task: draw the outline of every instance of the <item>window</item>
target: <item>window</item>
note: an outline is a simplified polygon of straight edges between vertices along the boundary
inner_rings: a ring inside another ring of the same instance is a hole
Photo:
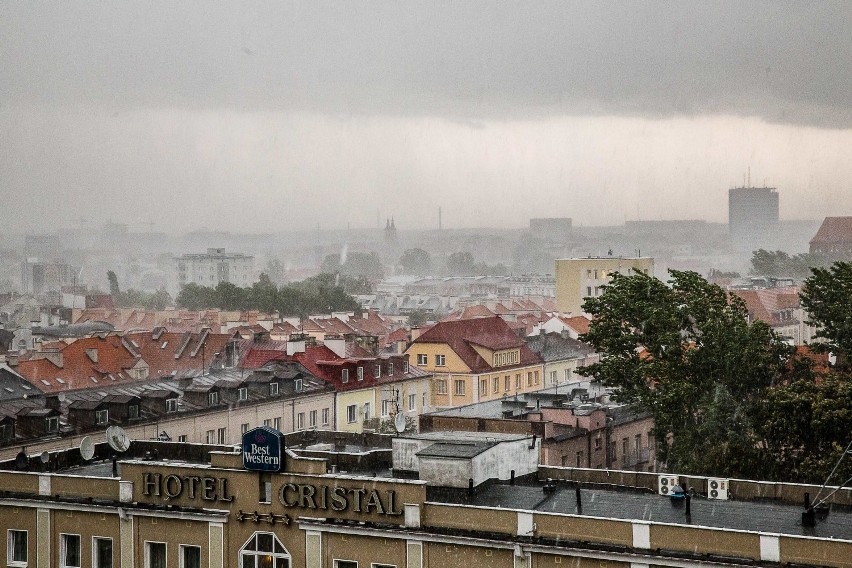
[[[457,395],[465,395],[465,381],[463,380],[455,380],[454,383],[454,394]]]
[[[201,568],[201,548],[197,546],[184,545],[180,545],[179,559],[180,561],[180,568]]]
[[[571,374],[571,369],[565,369],[564,372],[564,381],[566,382],[570,382]]]
[[[258,532],[251,536],[240,550],[240,564],[241,568],[290,568],[290,556],[288,552],[276,535],[272,533]]]
[[[535,385],[539,385],[540,383],[540,374],[538,370],[534,371],[534,383]]]
[[[248,388],[246,387],[240,387],[238,390],[238,400],[240,401],[244,401],[248,399]]]
[[[408,411],[412,411],[416,410],[416,394],[409,394],[408,397]]]
[[[555,371],[551,371],[550,376],[551,380],[551,384],[553,385],[557,384],[557,371],[553,370]]]
[[[515,375],[515,389],[518,390],[520,389],[521,385],[521,373],[520,375],[519,373]]]
[[[304,428],[304,422],[305,416],[304,412],[299,412],[297,415],[297,430],[303,430]]]
[[[595,450],[600,450],[602,442],[602,441],[600,437],[596,437],[595,440]]]
[[[592,296],[592,287],[588,286],[590,287],[587,287],[587,296],[590,297]]]
[[[207,431],[206,432],[206,443],[210,444],[214,444],[215,442],[215,430],[209,430]]]
[[[425,411],[428,405],[427,394],[426,392],[423,392],[422,397],[422,406],[421,408]]]
[[[373,563],[372,565],[371,563],[371,568],[397,568],[396,565],[383,564],[377,563]]]
[[[24,530],[18,530],[8,529],[7,546],[7,564],[10,566],[26,566],[28,561],[28,532]]]
[[[129,405],[128,408],[128,417],[131,419],[135,419],[139,417],[139,406],[137,405]]]
[[[378,364],[375,364],[374,372],[375,378],[380,378],[382,373],[382,367],[381,363],[376,363]]]
[[[240,425],[240,427],[241,435],[246,433],[248,431],[249,427],[249,423],[244,423]]]
[[[145,568],[166,568],[166,543],[160,542],[153,542],[145,541]]]
[[[407,360],[406,359],[403,363],[402,372],[405,374],[409,373],[409,364]]]
[[[390,412],[391,405],[391,401],[387,400],[382,400],[381,403],[381,413],[382,417],[386,417],[389,416]]]
[[[480,382],[480,396],[484,396],[488,394],[488,380],[483,378]]]
[[[101,425],[108,423],[108,409],[101,410],[96,410],[96,424]]]
[[[273,419],[272,423],[272,427],[276,430],[282,431],[281,430],[281,417],[277,417]]]
[[[495,395],[499,392],[499,377],[493,377],[492,384],[492,390]]]
[[[111,538],[101,537],[93,537],[92,550],[92,568],[113,568],[113,543]]]
[[[358,564],[357,561],[343,560],[334,560],[334,568],[358,568]]]
[[[582,467],[583,459],[583,453],[582,451],[578,451],[577,453],[576,451],[576,467]]]
[[[188,442],[188,436],[186,435],[179,435],[177,439],[178,442],[180,443],[184,443]]]
[[[329,409],[327,408],[323,408],[322,411],[322,425],[324,426],[328,426],[329,424]]]
[[[370,407],[370,403],[365,403],[363,407],[364,417],[365,421],[370,419],[370,412],[371,408]]]
[[[279,394],[279,383],[277,382],[273,382],[269,384],[269,394],[270,396],[274,396]]]
[[[313,410],[309,412],[309,427],[314,428],[316,428],[317,424],[317,410]]]
[[[45,431],[48,433],[55,433],[59,431],[59,418],[55,416],[53,417],[49,417],[45,419]]]
[[[417,354],[417,364],[420,365],[427,365],[428,363],[428,358],[427,354]]]
[[[356,422],[357,416],[357,406],[353,404],[347,406],[347,423],[351,424]]]
[[[388,362],[387,370],[387,374],[391,377],[394,373],[394,366],[393,362]]]
[[[227,431],[226,427],[222,427],[217,429],[217,441],[219,444],[223,444],[227,443]]]
[[[68,534],[60,534],[60,566],[63,568],[81,568],[81,562],[80,535]]]
[[[439,394],[447,394],[447,381],[444,379],[439,379],[435,381],[436,393]]]
[[[348,383],[349,379],[349,369],[348,369],[343,368],[341,372],[341,381],[344,383]]]
[[[268,427],[272,427],[272,419],[264,419],[263,422],[263,426]]]
[[[641,444],[641,434],[637,434],[635,437],[635,450],[638,456],[639,452],[640,454]]]
[[[445,355],[441,354],[439,355],[435,355],[435,365],[438,366],[445,366]]]
[[[303,387],[303,383],[302,379],[295,379],[294,384],[294,388],[295,392],[301,392]]]
[[[507,374],[504,378],[504,391],[509,391],[511,388],[511,377]]]
[[[527,384],[528,386],[532,386],[533,382],[533,374],[532,372],[528,372],[527,375]]]
[[[209,392],[208,395],[208,406],[213,406],[218,405],[219,399],[218,395],[219,395],[218,391],[213,391],[215,392]]]
[[[358,381],[362,381],[364,377],[364,370],[362,366],[358,366],[356,370],[356,374],[357,378]]]
[[[166,412],[169,413],[173,412],[177,412],[177,406],[178,408],[177,402],[178,402],[176,398],[171,398],[166,400]]]

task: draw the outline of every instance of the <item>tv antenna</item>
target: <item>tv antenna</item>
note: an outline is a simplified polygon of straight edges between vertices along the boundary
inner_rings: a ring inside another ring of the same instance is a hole
[[[106,431],[106,439],[111,448],[117,452],[122,453],[128,450],[132,441],[123,428],[119,426],[109,426]]]
[[[95,451],[95,446],[93,440],[88,436],[86,436],[81,440],[79,448],[82,457],[85,461],[89,461],[94,457]]]
[[[815,522],[815,511],[818,509],[826,509],[825,502],[841,489],[852,481],[852,476],[839,484],[836,488],[820,500],[820,496],[836,472],[847,455],[852,455],[852,441],[851,441],[844,450],[834,467],[828,476],[815,497],[813,504],[809,504],[806,497],[806,510],[802,515],[802,524],[808,526],[814,526]]]

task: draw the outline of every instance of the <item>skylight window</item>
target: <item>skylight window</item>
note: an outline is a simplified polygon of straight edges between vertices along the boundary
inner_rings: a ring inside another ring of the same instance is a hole
[[[168,341],[164,341],[160,347],[161,349],[165,349],[168,344]]]
[[[44,379],[41,379],[41,381],[44,385],[49,386],[51,386],[51,384],[48,380]]]
[[[65,381],[62,379],[58,377],[54,379],[56,380],[56,382],[60,384],[65,384]]]
[[[6,391],[10,392],[11,394],[13,391],[13,389],[9,387],[4,387]]]

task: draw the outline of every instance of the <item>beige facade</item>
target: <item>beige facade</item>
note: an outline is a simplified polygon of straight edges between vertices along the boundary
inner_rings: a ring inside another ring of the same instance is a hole
[[[290,568],[398,568],[543,567],[558,564],[579,567],[648,567],[795,565],[849,567],[852,556],[852,539],[823,536],[714,528],[708,526],[589,515],[426,501],[426,482],[327,474],[324,460],[289,459],[286,473],[261,475],[241,468],[239,454],[213,453],[209,465],[137,460],[122,463],[122,478],[86,478],[57,473],[1,472],[0,479],[4,492],[0,497],[0,550],[10,568]],[[655,488],[657,477],[652,474],[549,467],[539,471],[540,478],[597,484]],[[732,480],[731,487],[741,499],[767,491],[765,484]],[[772,486],[774,494],[800,500],[802,491],[818,491],[818,486]],[[849,495],[844,491],[836,499],[849,506]],[[690,487],[700,486],[701,478],[690,479]]]
[[[575,315],[581,315],[584,298],[598,296],[603,292],[602,287],[609,282],[612,274],[616,272],[626,275],[634,274],[638,271],[653,276],[654,272],[654,259],[647,257],[632,258],[610,257],[591,257],[587,258],[556,259],[556,306],[558,311]]]

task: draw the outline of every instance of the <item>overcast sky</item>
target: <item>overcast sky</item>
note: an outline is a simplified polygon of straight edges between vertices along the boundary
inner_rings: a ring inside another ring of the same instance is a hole
[[[618,224],[632,219],[727,219],[727,188],[741,184],[750,167],[752,184],[779,187],[782,219],[852,215],[852,5],[847,2],[414,2],[198,2],[0,2],[0,226],[13,231],[49,231],[80,222],[124,221],[134,230],[184,231],[201,228],[264,232],[288,228],[370,227],[392,215],[400,228],[434,228],[441,205],[445,227],[524,226],[530,216],[571,216],[576,225]]]

